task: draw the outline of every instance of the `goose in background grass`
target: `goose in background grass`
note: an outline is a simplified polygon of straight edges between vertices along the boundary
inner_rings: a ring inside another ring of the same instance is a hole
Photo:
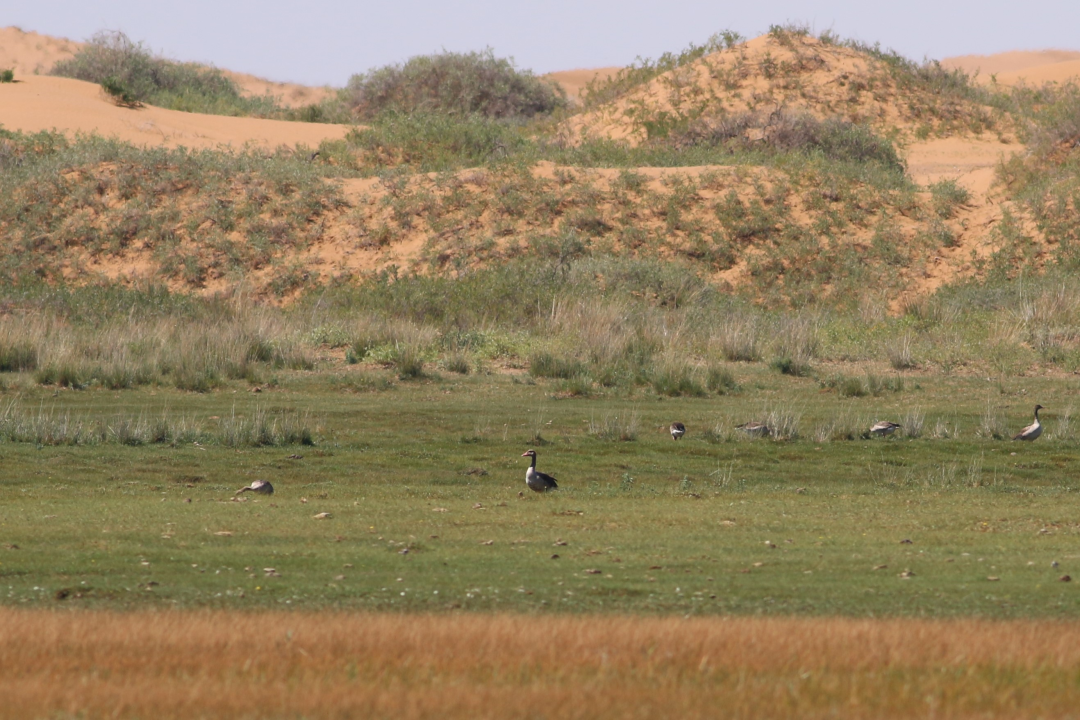
[[[740,430],[748,435],[752,437],[763,437],[771,435],[772,431],[765,423],[754,421],[750,421],[737,426],[736,429]]]
[[[1039,410],[1044,409],[1042,405],[1037,404],[1034,409],[1034,422],[1030,425],[1022,429],[1018,434],[1013,437],[1013,440],[1029,441],[1033,441],[1039,437],[1042,433],[1042,426],[1039,417]]]
[[[686,429],[684,424],[680,422],[675,422],[670,425],[670,433],[673,440],[677,440],[681,438],[685,433]]]
[[[274,493],[274,489],[271,483],[265,480],[255,480],[248,486],[243,487],[234,494],[237,496],[247,491],[262,495],[271,495]]]
[[[532,490],[538,492],[543,492],[559,488],[555,478],[551,476],[536,470],[536,451],[531,449],[522,454],[522,457],[531,457],[531,464],[526,473],[526,484]]]
[[[902,426],[896,423],[888,421],[878,421],[871,427],[869,431],[871,435],[886,436],[892,435],[896,430],[901,428]]]

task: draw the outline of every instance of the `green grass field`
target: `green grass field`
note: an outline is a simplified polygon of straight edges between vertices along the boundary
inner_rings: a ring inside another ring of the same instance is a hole
[[[559,383],[503,374],[429,377],[373,392],[348,391],[350,373],[381,373],[344,365],[330,372],[279,372],[276,387],[257,394],[238,381],[201,395],[170,389],[55,391],[6,376],[6,417],[37,418],[39,426],[81,423],[98,429],[96,438],[74,445],[0,443],[0,602],[13,606],[289,608],[433,611],[594,612],[883,616],[1073,617],[1080,584],[1059,580],[1065,574],[1080,578],[1074,468],[1080,448],[1069,427],[1073,378],[1013,378],[1006,388],[985,378],[911,374],[900,391],[856,399],[842,397],[813,379],[785,377],[761,364],[733,365],[741,393],[708,398],[661,398],[647,388],[587,398],[560,398]],[[264,419],[299,417],[313,434],[314,445],[226,446],[227,428],[260,414]],[[125,446],[119,428],[164,416],[185,419],[199,440]],[[926,415],[921,438],[837,440],[835,424],[867,428],[876,418],[902,420],[916,408]],[[799,437],[788,441],[740,438],[733,425],[780,411],[797,420]],[[1045,435],[1032,445],[992,439],[985,428],[1001,421],[1013,432],[1028,423],[1034,402],[1044,403]],[[559,492],[537,496],[523,485],[529,446],[539,451],[538,467],[560,480]],[[272,480],[276,495],[233,502],[233,492],[256,478]],[[676,418],[688,426],[687,438],[673,443],[665,429]],[[609,427],[628,427],[634,441],[604,440]]]

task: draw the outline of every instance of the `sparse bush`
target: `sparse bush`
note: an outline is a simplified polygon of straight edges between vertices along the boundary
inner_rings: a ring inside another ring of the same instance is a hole
[[[220,70],[191,63],[178,63],[155,56],[140,43],[133,42],[124,33],[117,31],[103,31],[97,33],[71,57],[57,63],[51,70],[51,74],[97,83],[120,104],[132,107],[145,103],[178,110],[228,115],[253,115],[262,116],[281,115],[281,109],[269,98],[248,98],[241,96],[236,84]]]
[[[948,179],[929,185],[935,212],[942,218],[947,219],[952,217],[955,213],[956,207],[966,204],[970,198],[970,192],[954,180]]]
[[[406,114],[419,112],[466,116],[475,114],[493,118],[530,118],[538,114],[548,114],[566,103],[562,89],[535,77],[530,71],[517,69],[511,60],[495,57],[491,49],[480,52],[463,53],[445,52],[439,54],[413,57],[404,64],[387,66],[351,77],[342,95],[358,118],[370,120],[387,111]]]
[[[4,69],[0,71],[0,83],[10,83],[14,82],[14,69]]]

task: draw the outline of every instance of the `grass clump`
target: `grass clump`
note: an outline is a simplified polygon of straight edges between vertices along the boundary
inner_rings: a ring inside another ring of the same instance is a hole
[[[387,66],[351,77],[342,95],[357,117],[369,121],[388,111],[406,114],[419,112],[508,119],[527,118],[550,113],[565,104],[565,96],[561,89],[538,78],[529,71],[517,69],[511,59],[496,58],[490,48],[481,52],[462,53],[446,52],[412,58],[403,64]]]
[[[576,360],[559,357],[546,352],[539,352],[532,355],[529,359],[529,372],[531,376],[538,377],[564,379],[569,379],[587,374],[584,365]]]

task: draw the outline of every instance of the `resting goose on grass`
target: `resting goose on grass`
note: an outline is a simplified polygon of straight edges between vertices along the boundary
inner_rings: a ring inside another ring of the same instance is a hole
[[[682,437],[685,433],[686,429],[684,424],[680,422],[675,422],[670,425],[670,433],[674,441]]]
[[[536,470],[536,451],[531,449],[522,454],[522,457],[531,457],[531,464],[526,473],[526,484],[532,490],[538,492],[543,492],[559,488],[555,478],[551,476]]]
[[[274,489],[271,483],[265,480],[255,480],[248,486],[243,487],[234,494],[238,495],[249,491],[257,494],[266,495],[271,495],[274,493]]]
[[[735,427],[751,437],[763,437],[771,435],[771,430],[765,423],[754,421],[750,421],[737,426]]]
[[[1039,417],[1039,410],[1043,409],[1043,406],[1037,404],[1034,409],[1034,422],[1030,425],[1021,430],[1018,434],[1013,437],[1013,440],[1029,441],[1033,441],[1041,435],[1043,429]]]
[[[877,421],[870,429],[870,433],[873,435],[885,436],[892,435],[896,430],[901,428],[901,425],[888,421]]]

